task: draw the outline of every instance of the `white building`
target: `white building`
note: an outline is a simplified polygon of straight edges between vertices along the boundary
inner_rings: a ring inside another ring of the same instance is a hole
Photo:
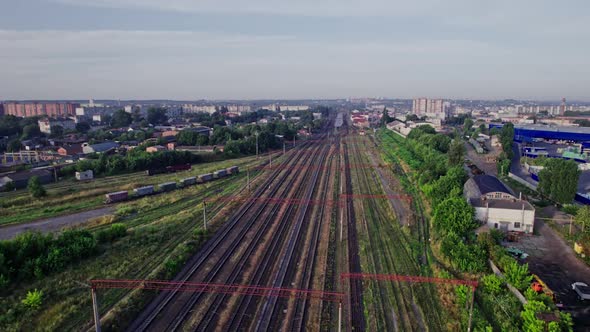
[[[251,112],[251,106],[247,105],[228,105],[227,108],[229,112],[241,114],[243,113],[247,113]]]
[[[65,118],[61,118],[57,119],[46,119],[38,120],[38,124],[41,132],[47,134],[52,134],[52,129],[55,130],[55,127],[60,126],[65,130],[75,130],[75,121],[71,119]]]
[[[309,110],[309,106],[303,105],[281,105],[280,107],[279,105],[280,111],[304,111]]]
[[[205,113],[212,114],[216,112],[217,111],[217,107],[213,105],[200,105],[186,104],[182,106],[182,110],[187,113]]]
[[[535,210],[533,206],[527,201],[517,198],[512,191],[505,186],[498,178],[488,175],[478,175],[469,179],[464,186],[464,195],[467,200],[475,209],[475,218],[486,225],[491,229],[498,229],[504,231],[515,231],[528,233],[532,233],[534,228]]]
[[[417,98],[413,100],[412,112],[418,116],[425,116],[429,118],[438,119],[444,121],[448,116],[448,111],[450,104],[442,99]]]

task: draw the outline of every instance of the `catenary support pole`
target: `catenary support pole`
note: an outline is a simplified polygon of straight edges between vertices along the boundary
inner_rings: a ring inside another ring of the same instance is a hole
[[[247,187],[249,193],[250,191],[250,180],[249,167],[247,167]]]
[[[101,332],[101,327],[99,311],[97,297],[96,291],[92,286],[91,290],[91,294],[93,306],[95,329],[96,332]]]
[[[206,203],[207,202],[203,201],[203,221],[204,229],[206,232],[207,228],[206,211]]]

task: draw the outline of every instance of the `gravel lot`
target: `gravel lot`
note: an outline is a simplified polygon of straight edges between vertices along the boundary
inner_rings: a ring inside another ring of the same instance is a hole
[[[590,284],[590,267],[582,261],[578,259],[572,249],[559,236],[555,231],[538,219],[535,223],[536,232],[540,235],[528,236],[524,237],[518,242],[507,243],[507,245],[521,249],[530,255],[526,260],[532,273],[537,274],[555,293],[558,300],[564,304],[563,311],[571,313],[574,320],[575,326],[577,331],[590,331],[590,303],[584,303],[578,300],[576,294],[571,288],[572,283],[578,281],[586,282]]]

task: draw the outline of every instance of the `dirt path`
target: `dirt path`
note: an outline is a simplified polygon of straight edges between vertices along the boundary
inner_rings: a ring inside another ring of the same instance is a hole
[[[114,205],[93,210],[62,216],[14,225],[9,225],[0,227],[0,240],[10,239],[21,233],[31,230],[32,231],[38,231],[45,233],[58,231],[65,227],[84,223],[91,219],[111,214],[115,211]]]

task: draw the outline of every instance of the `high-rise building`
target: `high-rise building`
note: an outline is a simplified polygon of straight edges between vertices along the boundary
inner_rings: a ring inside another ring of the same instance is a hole
[[[46,117],[63,117],[74,116],[76,113],[76,108],[80,107],[80,104],[74,103],[41,102],[27,102],[25,103],[15,102],[4,103],[4,110],[5,114],[21,117],[48,116]]]
[[[429,118],[435,118],[443,120],[447,119],[447,105],[443,99],[417,98],[413,100],[412,113],[420,117],[425,116]]]

